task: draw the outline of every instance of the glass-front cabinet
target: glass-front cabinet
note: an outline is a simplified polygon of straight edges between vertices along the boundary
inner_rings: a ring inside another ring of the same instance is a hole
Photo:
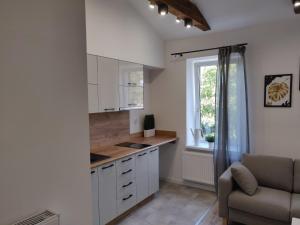
[[[119,84],[120,106],[120,110],[138,109],[142,109],[144,106],[143,107],[144,93],[144,80],[143,65],[129,62],[121,61],[119,61]]]

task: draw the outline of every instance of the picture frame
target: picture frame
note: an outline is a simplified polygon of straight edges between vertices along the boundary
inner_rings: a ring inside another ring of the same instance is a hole
[[[265,77],[264,90],[264,106],[267,107],[279,107],[288,108],[292,107],[292,93],[293,79],[293,75],[291,74],[281,74],[279,75],[266,75]]]

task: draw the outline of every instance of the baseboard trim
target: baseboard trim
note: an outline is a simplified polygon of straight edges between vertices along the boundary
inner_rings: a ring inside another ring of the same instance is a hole
[[[215,192],[215,187],[213,185],[203,184],[195,182],[183,180],[176,179],[170,178],[162,178],[161,176],[160,180],[163,181],[176,184],[181,185],[197,188],[208,191]]]

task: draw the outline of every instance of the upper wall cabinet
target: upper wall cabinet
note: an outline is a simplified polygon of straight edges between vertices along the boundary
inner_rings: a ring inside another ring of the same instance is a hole
[[[144,84],[143,65],[139,64],[122,61],[119,61],[119,83],[120,105],[120,110],[140,109],[144,107],[143,105],[144,91]]]
[[[118,64],[118,60],[107,58],[102,57],[98,57],[98,92],[100,96],[99,100],[100,112],[104,112],[119,111],[119,102],[118,81],[118,70],[119,72]]]
[[[123,61],[87,54],[88,79],[89,113],[106,112],[110,112],[122,110],[141,109],[145,106],[143,105],[144,99],[144,84],[143,65]]]
[[[98,67],[97,56],[93,55],[87,55],[87,67],[88,87],[88,101],[89,113],[95,113],[99,112],[99,106],[98,85],[98,71],[97,73]]]
[[[91,84],[98,84],[98,67],[97,56],[88,54],[87,57],[87,69],[88,83]]]

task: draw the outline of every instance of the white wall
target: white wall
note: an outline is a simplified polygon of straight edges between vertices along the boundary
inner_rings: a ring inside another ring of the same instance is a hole
[[[123,0],[86,0],[86,12],[87,34],[87,52],[93,54],[142,64],[160,68],[164,67],[164,42],[154,31],[144,18],[137,13],[127,1]]]
[[[61,225],[91,225],[91,199],[89,165],[89,150],[86,61],[85,18],[84,0],[29,0],[25,1],[11,0],[5,0],[0,2],[0,94],[0,200],[0,224],[8,224],[20,217],[26,216],[40,209],[50,209],[61,214]]]
[[[300,158],[300,144],[299,139],[300,119],[300,95],[299,88],[300,40],[299,17],[295,17],[295,19],[279,23],[267,24],[240,30],[210,34],[198,38],[170,41],[166,43],[166,69],[162,72],[156,74],[152,74],[151,87],[151,104],[152,110],[155,115],[158,129],[163,129],[176,130],[180,139],[175,148],[167,147],[166,151],[161,151],[161,156],[163,164],[161,164],[161,176],[181,182],[182,152],[185,148],[185,108],[186,101],[185,97],[186,89],[186,63],[185,59],[174,61],[170,54],[174,52],[192,50],[247,42],[249,44],[247,48],[247,62],[249,89],[251,124],[251,137],[252,151],[261,154],[265,154]],[[271,74],[281,74],[294,73],[293,98],[293,106],[291,109],[281,108],[263,108],[264,75]],[[199,56],[200,54],[188,55],[188,57]]]

